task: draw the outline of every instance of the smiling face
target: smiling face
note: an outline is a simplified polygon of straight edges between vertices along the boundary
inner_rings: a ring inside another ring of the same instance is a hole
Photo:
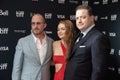
[[[58,24],[57,33],[59,38],[61,39],[65,39],[66,33],[66,29],[65,24],[61,23]]]
[[[76,25],[77,27],[80,31],[84,31],[93,24],[94,24],[94,19],[93,15],[89,15],[88,10],[86,9],[78,9],[76,12],[76,16],[75,14],[76,20]]]

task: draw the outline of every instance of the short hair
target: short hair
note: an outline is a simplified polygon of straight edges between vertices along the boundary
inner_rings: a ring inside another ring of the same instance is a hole
[[[45,18],[42,14],[38,13],[34,13],[32,16],[32,17],[36,15],[41,16],[43,20],[44,23],[46,23]]]
[[[90,6],[84,5],[78,5],[75,10],[76,11],[81,9],[85,9],[88,10],[88,14],[91,16],[95,14],[93,14],[93,10]]]

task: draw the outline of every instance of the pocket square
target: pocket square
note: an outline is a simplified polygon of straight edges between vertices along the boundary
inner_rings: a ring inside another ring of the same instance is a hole
[[[79,48],[85,47],[87,47],[83,45],[78,47],[81,47]]]

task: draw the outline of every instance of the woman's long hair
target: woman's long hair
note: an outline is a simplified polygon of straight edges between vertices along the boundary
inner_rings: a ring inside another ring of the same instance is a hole
[[[60,23],[64,24],[66,29],[64,41],[66,44],[67,48],[65,57],[67,61],[70,51],[71,51],[71,49],[72,45],[74,37],[75,37],[75,31],[74,26],[72,22],[73,21],[67,20],[63,20],[59,22],[60,25]]]

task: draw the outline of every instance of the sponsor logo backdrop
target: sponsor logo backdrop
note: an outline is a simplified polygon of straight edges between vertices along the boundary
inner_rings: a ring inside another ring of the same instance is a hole
[[[18,39],[29,34],[30,34],[31,27],[30,24],[31,17],[34,13],[39,12],[45,16],[46,20],[48,25],[46,29],[46,33],[55,40],[59,39],[58,38],[56,32],[57,25],[59,20],[64,19],[68,19],[72,20],[75,25],[75,14],[74,14],[76,6],[81,4],[84,5],[89,5],[94,9],[95,13],[95,19],[96,25],[100,26],[101,27],[97,27],[105,34],[108,35],[110,39],[111,45],[110,59],[108,63],[110,63],[109,67],[108,68],[110,72],[111,76],[110,75],[110,80],[120,80],[119,76],[120,76],[120,32],[120,1],[118,0],[74,0],[11,0],[13,1],[7,0],[0,0],[0,79],[3,80],[11,80],[11,76],[13,61],[15,49]],[[51,67],[51,80],[52,80],[54,72],[54,67]]]

